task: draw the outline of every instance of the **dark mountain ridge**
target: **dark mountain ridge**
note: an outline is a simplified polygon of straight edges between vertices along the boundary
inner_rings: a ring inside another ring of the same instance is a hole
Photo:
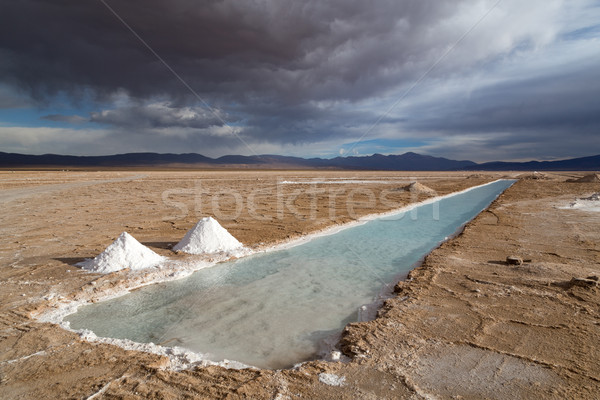
[[[194,153],[177,154],[167,153],[131,153],[103,156],[76,156],[49,154],[39,155],[30,155],[0,152],[0,168],[63,167],[162,167],[175,166],[198,167],[230,167],[241,166],[255,168],[329,168],[363,170],[418,171],[485,170],[489,171],[512,170],[524,171],[529,170],[600,170],[600,155],[557,161],[503,162],[492,162],[479,164],[466,160],[452,160],[409,152],[399,155],[389,155],[375,154],[368,156],[337,157],[332,159],[314,158],[307,159],[298,157],[274,155],[247,156],[237,155],[227,155],[215,159]]]

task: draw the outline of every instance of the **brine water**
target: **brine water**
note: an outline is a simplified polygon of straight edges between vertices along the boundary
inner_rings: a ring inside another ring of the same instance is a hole
[[[384,292],[406,276],[419,260],[488,206],[494,199],[515,181],[501,180],[458,194],[444,197],[436,202],[419,206],[410,211],[376,219],[329,235],[317,237],[303,244],[283,250],[262,253],[200,270],[185,279],[152,285],[111,300],[85,306],[66,318],[74,329],[89,329],[99,336],[181,347],[200,353],[215,361],[227,359],[265,368],[282,368],[317,357],[324,342],[340,333],[346,324],[360,319],[364,304],[373,303]]]

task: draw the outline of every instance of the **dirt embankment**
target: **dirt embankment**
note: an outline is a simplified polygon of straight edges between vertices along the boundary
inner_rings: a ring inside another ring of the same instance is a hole
[[[175,201],[194,211],[199,177],[185,174],[155,173],[134,182],[109,182],[11,200],[2,212],[2,235],[9,238],[0,251],[0,316],[0,398],[162,398],[260,398],[271,399],[316,398],[594,398],[600,390],[599,344],[600,340],[600,294],[597,286],[571,280],[600,275],[600,214],[554,208],[600,189],[597,184],[576,184],[539,180],[520,181],[466,227],[464,233],[434,251],[406,282],[397,285],[397,296],[387,301],[375,321],[348,325],[342,337],[341,348],[352,360],[347,363],[309,362],[294,370],[230,370],[214,367],[178,372],[166,370],[167,358],[104,344],[89,343],[54,325],[37,323],[28,316],[52,297],[94,291],[96,276],[72,268],[73,261],[96,254],[124,229],[162,254],[199,218],[194,212],[172,219]],[[330,218],[330,191],[315,195],[317,200],[299,195],[284,210],[282,219],[256,220],[254,211],[276,217],[279,209],[270,191],[278,177],[266,172],[249,174],[213,173],[203,176],[201,191],[233,188],[246,197],[257,187],[265,190],[265,196],[257,195],[255,211],[245,210],[224,225],[245,244],[271,243],[351,219],[347,208],[336,202],[336,218]],[[423,182],[440,194],[462,189],[490,179],[441,176]],[[390,204],[370,203],[356,192],[351,196],[359,215],[389,210]],[[532,261],[515,267],[504,263],[507,255],[516,255]],[[378,198],[390,185],[365,183]],[[288,198],[313,186],[286,187]],[[349,200],[352,186],[342,189],[335,199]],[[284,178],[309,179],[322,176],[288,173]],[[299,218],[291,213],[296,210],[307,216],[314,208],[317,218]],[[375,173],[360,173],[361,179],[380,179]],[[221,209],[231,213],[236,208],[224,200]],[[97,281],[110,286],[112,277],[105,277]],[[389,196],[409,196],[405,193],[389,191]],[[163,195],[168,188],[171,192],[166,205]],[[410,202],[411,197],[397,197],[398,202]],[[96,179],[115,179],[109,174]],[[23,185],[9,182],[4,187]],[[353,179],[358,173],[343,175]]]

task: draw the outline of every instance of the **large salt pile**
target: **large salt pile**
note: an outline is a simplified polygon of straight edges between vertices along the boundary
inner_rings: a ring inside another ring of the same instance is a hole
[[[165,258],[157,254],[139,242],[127,232],[123,232],[120,236],[99,255],[93,259],[89,259],[77,264],[86,270],[94,272],[105,273],[113,272],[127,268],[132,270],[136,270],[153,267],[162,262]]]
[[[600,181],[600,175],[598,174],[590,174],[578,179],[568,179],[567,182],[582,183],[599,183]]]
[[[436,191],[418,182],[414,182],[404,187],[403,189],[412,193],[419,194],[435,196],[437,194]]]
[[[222,252],[229,252],[243,248],[243,245],[224,228],[212,217],[205,217],[200,220],[193,228],[189,230],[181,241],[172,248],[174,250],[192,254],[206,254]]]

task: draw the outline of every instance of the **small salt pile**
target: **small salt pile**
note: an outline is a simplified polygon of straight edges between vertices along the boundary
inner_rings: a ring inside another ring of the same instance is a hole
[[[415,194],[421,194],[434,196],[437,194],[436,191],[418,182],[414,182],[404,187],[404,191],[405,190]]]
[[[189,230],[181,241],[173,247],[173,250],[180,251],[191,254],[206,254],[222,252],[229,252],[243,248],[243,245],[224,228],[212,217],[205,217],[200,220],[193,228]]]
[[[93,259],[89,259],[77,264],[84,269],[92,272],[107,273],[121,270],[127,268],[132,270],[136,270],[153,267],[162,262],[165,258],[157,254],[139,242],[129,234],[124,231],[119,237],[100,254]]]

